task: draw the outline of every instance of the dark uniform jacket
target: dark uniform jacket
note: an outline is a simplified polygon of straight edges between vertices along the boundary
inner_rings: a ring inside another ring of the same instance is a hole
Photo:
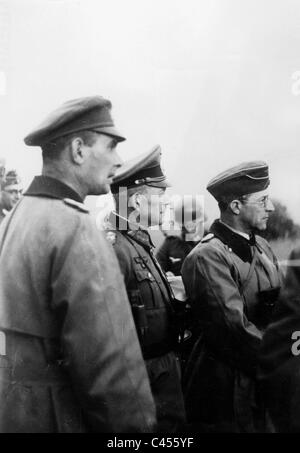
[[[300,377],[299,373],[300,369],[300,247],[298,246],[291,254],[288,261],[288,267],[284,289],[274,314],[272,322],[267,329],[265,333],[260,354],[260,371],[259,375],[263,386],[263,391],[271,417],[277,431],[282,432],[300,432]]]
[[[139,228],[137,225],[129,224],[121,218],[113,213],[110,218],[110,224],[117,222],[118,231],[115,231],[115,236],[113,244],[124,278],[128,296],[132,309],[141,344],[144,359],[148,359],[162,355],[174,349],[174,337],[172,329],[172,312],[173,314],[172,301],[173,297],[165,276],[153,254],[153,244],[150,236],[147,230]]]
[[[118,264],[113,252],[102,233],[97,230],[79,196],[71,188],[52,178],[46,177],[36,177],[26,194],[2,224],[0,230],[0,339],[1,343],[0,392],[0,432],[78,432],[88,430],[99,432],[139,432],[151,430],[155,421],[155,410],[146,370],[138,341],[130,308]]]
[[[198,322],[199,336],[186,371],[186,402],[187,412],[191,421],[198,420],[209,424],[228,423],[234,431],[247,431],[251,432],[256,431],[254,411],[259,421],[260,405],[257,400],[256,387],[257,358],[264,330],[271,314],[272,306],[277,300],[281,279],[277,261],[267,242],[259,236],[253,237],[251,242],[234,232],[218,221],[211,226],[211,231],[189,255],[184,262],[182,273],[186,291],[191,303],[194,317]]]
[[[158,430],[165,432],[173,432],[181,426],[185,420],[184,402],[181,388],[180,371],[179,363],[174,353],[177,339],[177,332],[173,325],[174,313],[172,304],[173,300],[173,295],[165,276],[156,259],[153,252],[153,244],[147,230],[141,229],[138,225],[130,223],[113,212],[110,218],[110,223],[118,229],[114,233],[113,239],[114,248],[123,274],[129,300],[131,305],[136,327],[139,337],[142,351],[146,364],[152,391],[157,410]]]
[[[165,239],[156,256],[159,263],[165,272],[171,271],[175,276],[181,275],[181,269],[183,262],[186,257],[191,251],[199,242],[189,241],[185,241],[184,238],[177,236],[170,236]]]

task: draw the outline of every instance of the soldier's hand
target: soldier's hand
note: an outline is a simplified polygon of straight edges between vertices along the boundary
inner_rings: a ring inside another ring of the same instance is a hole
[[[175,276],[171,271],[167,271],[166,274],[167,277],[174,277]]]

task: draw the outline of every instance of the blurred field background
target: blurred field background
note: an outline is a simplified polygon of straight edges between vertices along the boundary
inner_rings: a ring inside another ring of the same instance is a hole
[[[267,239],[279,261],[284,272],[286,269],[286,262],[292,249],[298,245],[300,245],[300,225],[294,221],[287,207],[280,201],[272,199],[275,209],[275,210],[270,216],[267,229],[265,232],[258,232]],[[97,198],[97,203],[88,205],[94,216],[98,217],[97,223],[100,227],[104,219],[109,212],[114,209],[114,204],[110,196],[101,196]],[[165,237],[162,231],[158,227],[154,227],[149,230],[153,242],[156,248],[156,253],[163,242]],[[180,234],[180,226],[172,227],[173,229],[169,231],[168,226],[171,219],[167,213],[163,229],[167,235],[176,235]],[[213,219],[211,218],[206,220],[204,228],[207,232]]]
[[[284,238],[286,239],[281,238],[279,239],[270,241],[270,244],[274,252],[278,259],[281,268],[284,274],[286,274],[287,266],[287,261],[292,250],[296,245],[300,245],[300,238]]]
[[[272,240],[271,239],[270,244],[273,250],[279,261],[283,261],[287,260],[289,255],[291,251],[297,244],[300,245],[300,239],[292,239],[290,238],[282,239],[283,238],[276,240]]]
[[[269,242],[273,250],[279,261],[284,263],[288,258],[291,251],[297,244],[300,245],[300,238],[280,238],[276,240],[270,240]],[[161,231],[153,230],[151,232],[151,237],[156,248],[160,247],[164,239],[164,236]]]
[[[278,200],[272,199],[275,210],[270,215],[268,226],[266,231],[258,232],[258,234],[264,237],[270,244],[277,258],[284,273],[286,272],[287,261],[293,248],[300,244],[300,225],[294,221],[286,206]],[[151,236],[154,243],[157,248],[161,245],[164,239],[164,236],[162,232],[155,229],[151,231]],[[207,223],[204,228],[208,230],[211,223]]]
[[[269,242],[277,258],[285,275],[286,272],[286,261],[288,260],[290,253],[295,246],[298,245],[300,246],[300,238],[280,238],[275,240],[270,240]],[[161,245],[164,239],[164,236],[162,232],[157,230],[151,230],[151,237],[155,246],[157,251]]]

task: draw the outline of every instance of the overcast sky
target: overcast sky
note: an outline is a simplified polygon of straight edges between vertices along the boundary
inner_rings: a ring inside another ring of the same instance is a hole
[[[124,160],[150,149],[157,143],[161,145],[163,152],[163,166],[173,186],[172,193],[188,194],[192,193],[205,194],[206,210],[211,219],[217,214],[216,202],[204,189],[210,178],[232,165],[255,159],[265,160],[269,163],[271,179],[270,194],[286,204],[295,220],[300,220],[300,2],[296,0],[84,0],[0,0],[0,82],[1,156],[7,157],[7,167],[17,167],[26,186],[34,175],[40,173],[41,159],[39,148],[25,147],[23,137],[53,109],[66,100],[82,96],[100,94],[113,102],[113,115],[117,126],[127,136],[127,141],[119,146],[120,154]]]

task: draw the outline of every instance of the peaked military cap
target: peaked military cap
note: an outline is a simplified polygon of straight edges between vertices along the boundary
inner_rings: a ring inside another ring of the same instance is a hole
[[[227,199],[232,196],[235,197],[262,191],[268,187],[270,183],[268,165],[262,161],[253,161],[240,164],[225,171],[219,174],[210,181],[207,186],[207,190],[219,201]]]
[[[100,96],[93,96],[91,97],[85,97],[67,101],[46,117],[46,119],[30,133],[24,139],[25,144],[31,146],[41,146],[47,143],[51,143],[58,138],[73,133],[85,130],[92,130],[115,137],[119,141],[124,141],[125,137],[116,129],[110,112],[112,105],[110,101]]]
[[[154,187],[163,188],[169,187],[170,184],[168,183],[160,165],[161,157],[161,147],[158,145],[151,150],[124,163],[117,171],[113,179],[113,183],[111,186],[111,192],[116,193],[120,187],[124,187],[128,188],[137,187],[142,185],[146,185]]]
[[[11,170],[6,173],[4,181],[2,183],[2,188],[20,188],[20,186],[21,180],[16,171],[17,170]]]

